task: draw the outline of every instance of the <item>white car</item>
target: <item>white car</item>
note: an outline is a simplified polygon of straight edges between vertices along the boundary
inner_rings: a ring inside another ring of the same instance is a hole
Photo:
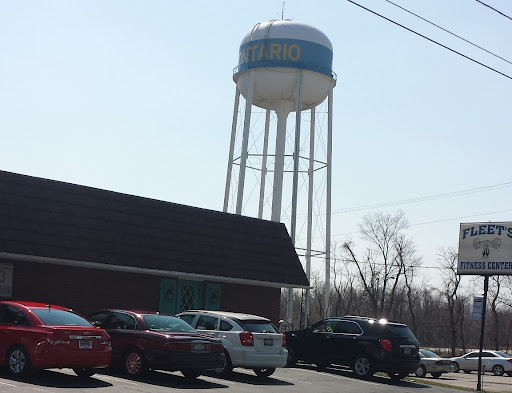
[[[493,374],[499,376],[506,374],[512,377],[512,356],[502,351],[484,350],[486,351],[482,351],[482,367],[484,368],[484,372],[492,371]],[[459,357],[454,357],[450,359],[454,362],[454,372],[461,370],[467,373],[478,370],[479,351],[473,351]]]
[[[454,371],[454,363],[450,359],[442,358],[434,352],[424,349],[420,349],[419,352],[420,360],[420,364],[418,368],[415,372],[415,375],[419,377],[425,377],[427,373],[430,373],[434,378],[438,378],[444,373],[450,372]]]
[[[286,347],[285,336],[276,329],[269,319],[249,314],[218,311],[190,310],[175,315],[187,322],[199,332],[212,335],[221,339],[225,348],[226,364],[224,368],[215,370],[219,373],[230,373],[234,367],[240,367],[252,369],[259,376],[269,376],[274,373],[276,368],[286,366],[288,354]]]

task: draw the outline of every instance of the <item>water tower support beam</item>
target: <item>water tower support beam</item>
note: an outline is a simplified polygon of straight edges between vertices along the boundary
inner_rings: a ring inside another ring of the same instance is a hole
[[[328,94],[328,113],[327,158],[326,200],[326,249],[325,254],[326,258],[325,271],[325,295],[324,304],[325,316],[326,318],[330,316],[330,309],[329,304],[331,288],[330,281],[331,257],[331,201],[332,179],[332,133],[333,91],[333,87],[330,87]]]
[[[279,108],[276,112],[277,118],[276,144],[275,151],[274,180],[273,185],[272,202],[271,221],[280,222],[281,214],[282,194],[283,184],[284,162],[286,135],[286,124],[289,111],[283,108]]]
[[[297,92],[295,132],[295,136],[293,158],[293,172],[292,195],[291,229],[291,237],[294,247],[296,243],[297,212],[298,184],[300,141],[302,98],[302,72],[301,70],[297,82]],[[287,320],[291,322],[293,311],[293,288],[288,288]]]
[[[237,193],[236,214],[241,215],[242,211],[243,195],[245,179],[245,175],[248,156],[248,143],[250,126],[253,97],[254,73],[249,70],[248,81],[247,97],[246,102],[244,122],[244,128],[243,132],[241,154],[239,178],[238,189]]]
[[[310,135],[310,150],[309,154],[308,183],[308,194],[307,217],[307,229],[306,252],[306,276],[309,282],[311,278],[311,259],[312,237],[312,220],[314,176],[315,129],[315,109],[314,106],[311,110]],[[305,297],[304,328],[308,327],[308,326],[310,295],[310,289],[307,287]]]
[[[265,125],[264,138],[264,142],[262,156],[263,154],[262,161],[261,171],[260,190],[259,203],[258,214],[258,218],[261,219],[263,215],[263,208],[265,195],[265,191],[267,168],[268,146],[269,131],[270,125],[270,117],[271,111],[267,109],[266,112]]]
[[[232,172],[234,152],[238,115],[239,108],[240,92],[238,86],[236,88],[233,114],[231,136],[228,164],[226,180],[224,200],[223,212],[228,212],[229,197]]]

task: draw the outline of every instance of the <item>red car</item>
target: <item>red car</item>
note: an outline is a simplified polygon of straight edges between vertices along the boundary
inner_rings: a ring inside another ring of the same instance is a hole
[[[186,322],[176,317],[155,312],[142,312],[114,309],[96,311],[87,317],[94,325],[106,329],[112,339],[112,366],[121,366],[124,372],[130,376],[137,377],[147,373],[148,369],[174,371],[179,371],[188,379],[195,379],[206,370],[212,370],[224,367],[225,363],[224,347],[220,339],[199,333]]]
[[[0,301],[0,366],[7,366],[9,373],[16,376],[27,375],[31,369],[60,368],[72,368],[78,376],[90,376],[94,374],[96,368],[104,368],[110,364],[111,356],[111,344],[110,337],[105,331],[94,326],[81,316],[66,307],[41,303],[21,301]]]

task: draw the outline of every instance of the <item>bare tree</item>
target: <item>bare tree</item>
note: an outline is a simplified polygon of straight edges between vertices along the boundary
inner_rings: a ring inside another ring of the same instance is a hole
[[[350,240],[343,243],[342,248],[345,262],[355,267],[356,275],[363,291],[364,297],[368,300],[374,317],[389,317],[395,304],[395,300],[400,291],[399,284],[412,264],[418,263],[418,259],[413,258],[414,252],[413,243],[405,238],[401,233],[408,225],[404,212],[400,211],[394,215],[379,213],[372,214],[365,216],[359,227],[362,238],[369,245],[364,252],[364,256],[360,259],[356,253],[354,244]]]
[[[460,286],[461,276],[457,274],[456,269],[457,268],[458,256],[453,248],[441,248],[438,255],[444,277],[443,281],[444,285],[441,291],[443,294],[447,303],[449,318],[450,344],[451,356],[455,356],[456,353],[458,330],[460,311],[457,306],[458,291]]]

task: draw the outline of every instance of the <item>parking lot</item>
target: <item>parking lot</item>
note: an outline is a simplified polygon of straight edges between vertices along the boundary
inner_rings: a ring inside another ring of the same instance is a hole
[[[211,375],[202,376],[196,381],[187,383],[180,373],[153,372],[146,378],[139,380],[132,380],[118,374],[105,373],[97,374],[90,378],[80,379],[70,370],[51,370],[43,371],[27,379],[12,379],[3,371],[0,375],[0,392],[5,393],[73,393],[84,392],[105,393],[140,392],[155,393],[185,390],[190,393],[210,391],[215,392],[271,393],[278,392],[301,393],[320,392],[381,393],[407,392],[454,393],[456,385],[472,390],[476,390],[477,374],[445,374],[440,379],[426,378],[411,378],[405,381],[394,382],[386,377],[376,376],[369,380],[354,379],[350,370],[330,368],[325,372],[318,372],[314,367],[302,366],[297,368],[279,368],[271,378],[259,378],[250,370],[237,369],[230,377],[221,378]],[[497,377],[490,375],[484,375],[484,389],[488,392],[512,392],[512,377]],[[428,383],[442,384],[447,386],[436,386]]]

